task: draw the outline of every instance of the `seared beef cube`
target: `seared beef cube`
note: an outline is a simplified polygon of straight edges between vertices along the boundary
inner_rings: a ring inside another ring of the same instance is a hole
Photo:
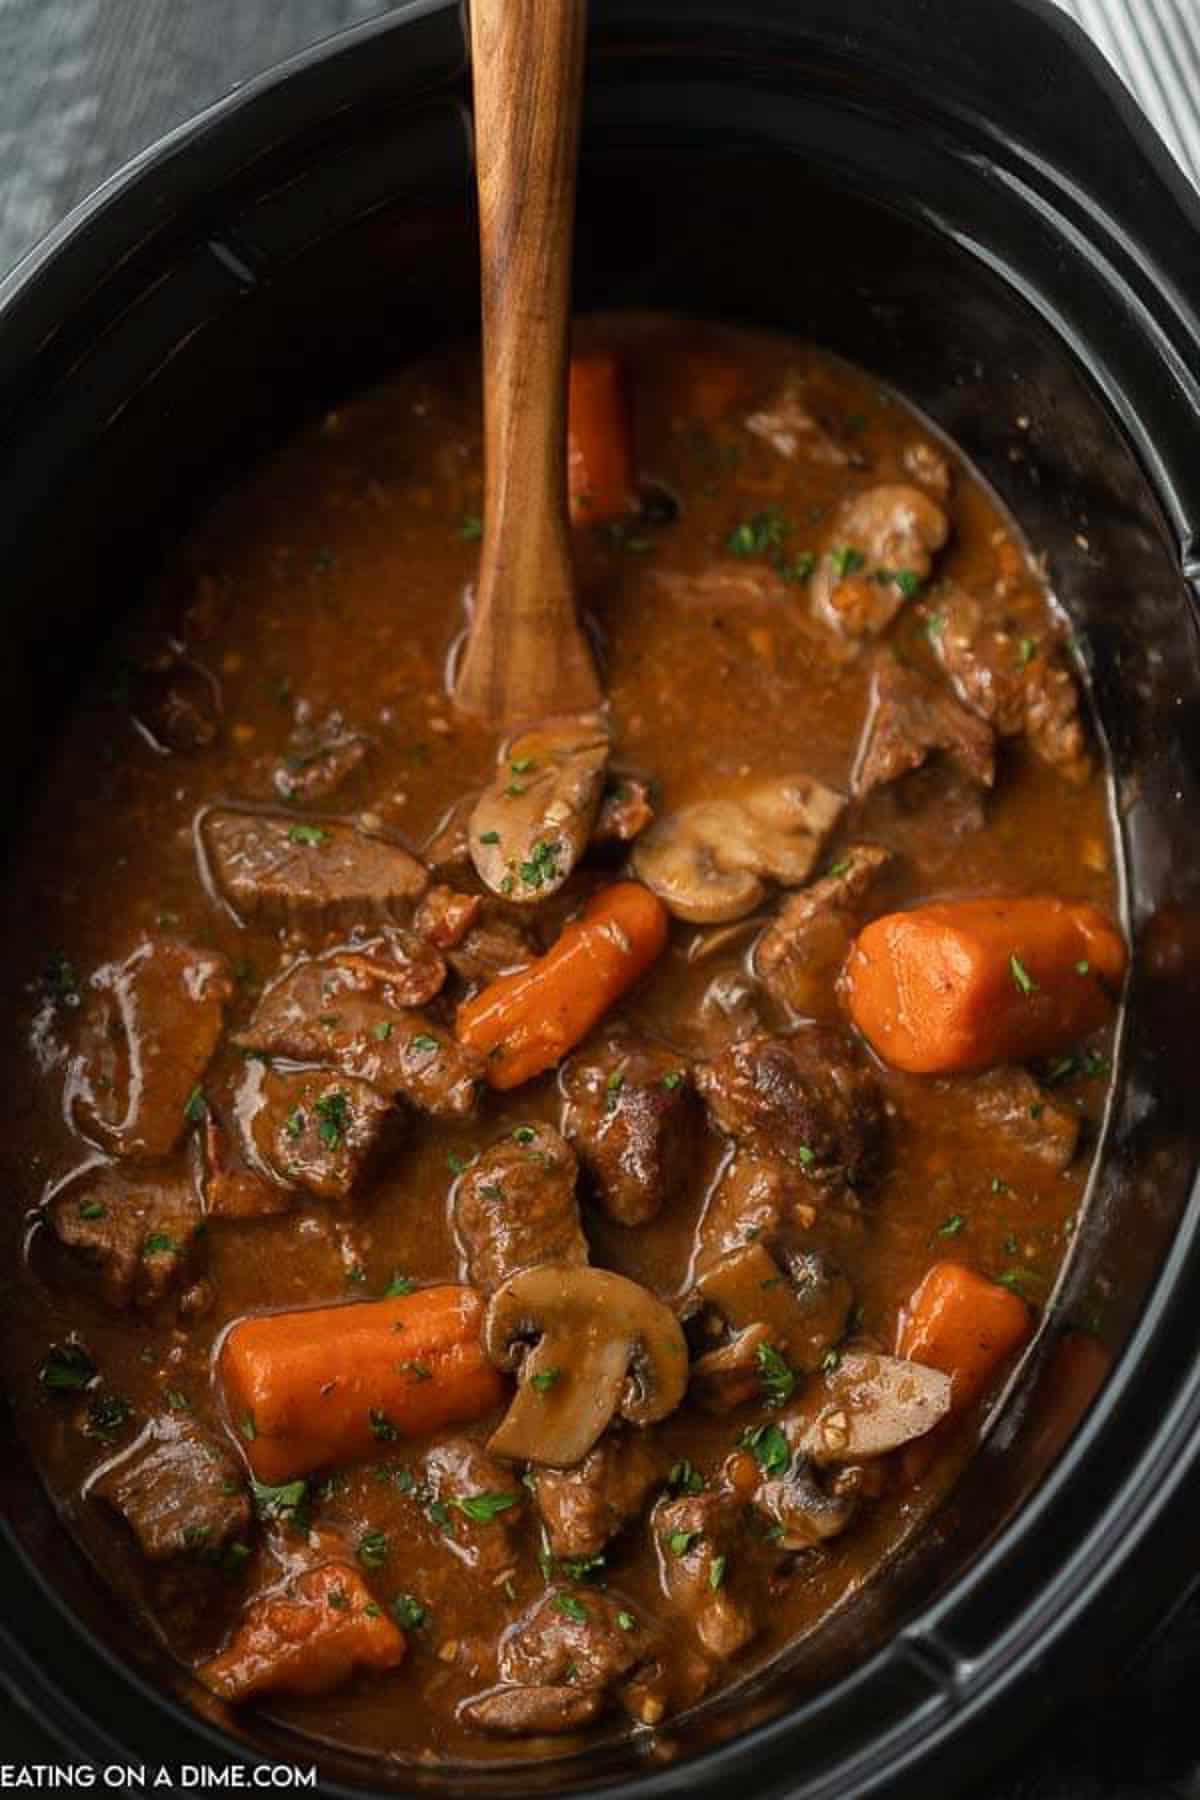
[[[588,1247],[582,1232],[576,1195],[577,1162],[574,1154],[559,1134],[544,1124],[519,1126],[514,1133],[487,1149],[457,1180],[454,1198],[454,1225],[467,1262],[467,1280],[488,1294],[519,1270],[545,1262],[582,1266],[588,1262]]]
[[[819,561],[811,583],[814,611],[842,635],[853,638],[879,635],[930,574],[933,558],[948,537],[949,522],[942,508],[918,488],[902,484],[887,484],[869,488],[844,502],[834,517],[829,547]]]
[[[105,965],[93,976],[81,1033],[80,1055],[72,1067],[68,1087],[70,1113],[77,1124],[92,1139],[114,1154],[151,1161],[171,1153],[188,1128],[188,1104],[215,1050],[233,983],[226,957],[170,940],[147,940],[122,963]]]
[[[250,1530],[251,1510],[242,1474],[232,1456],[186,1417],[171,1413],[157,1418],[132,1447],[107,1464],[88,1487],[88,1494],[103,1499],[126,1519],[144,1556],[155,1562],[184,1552],[213,1553]]]
[[[896,780],[921,766],[934,751],[947,754],[970,780],[990,789],[995,779],[994,734],[986,722],[961,704],[942,686],[914,668],[904,666],[890,655],[878,661],[873,678],[868,714],[852,782],[853,791],[860,799],[877,786]]]
[[[209,1216],[235,1218],[270,1216],[289,1211],[291,1203],[290,1194],[275,1183],[248,1169],[233,1165],[227,1135],[210,1108],[205,1121],[205,1152],[203,1182],[204,1210]]]
[[[853,844],[824,877],[786,900],[757,943],[753,958],[754,972],[776,999],[798,1013],[818,1016],[834,1005],[834,983],[863,919],[866,898],[884,868],[892,861],[891,852],[870,843]]]
[[[369,740],[362,734],[347,730],[340,715],[334,714],[316,727],[298,728],[293,734],[289,749],[272,770],[271,779],[273,790],[287,802],[311,803],[329,796],[365,761],[370,749]]]
[[[477,921],[467,930],[460,943],[447,951],[446,960],[459,978],[470,984],[485,984],[501,976],[527,966],[539,954],[522,924],[494,903],[485,900]]]
[[[462,893],[445,884],[438,884],[430,888],[418,905],[413,918],[413,930],[440,951],[458,947],[479,917],[484,904],[483,896]]]
[[[189,1175],[172,1170],[127,1176],[116,1169],[92,1166],[83,1169],[63,1186],[49,1205],[51,1222],[58,1239],[99,1266],[102,1296],[114,1307],[154,1307],[187,1272],[193,1242],[202,1224],[200,1203]]]
[[[459,1709],[459,1718],[476,1729],[509,1736],[563,1735],[581,1730],[601,1715],[609,1704],[609,1695],[603,1688],[570,1686],[499,1687],[465,1701]]]
[[[567,1469],[538,1468],[534,1478],[534,1494],[547,1534],[550,1549],[554,1557],[587,1560],[601,1553],[611,1538],[640,1513],[649,1495],[665,1476],[666,1458],[645,1434],[610,1429],[583,1461]]]
[[[648,1651],[649,1628],[629,1630],[620,1615],[632,1616],[616,1595],[596,1588],[555,1588],[545,1593],[508,1634],[500,1652],[500,1672],[504,1682],[526,1686],[553,1686],[567,1683],[584,1688],[608,1688],[642,1660]]]
[[[652,823],[655,816],[649,784],[636,777],[612,775],[603,795],[592,833],[592,843],[598,845],[630,842]]]
[[[1071,1107],[1053,1099],[1025,1070],[1004,1066],[953,1084],[965,1088],[982,1126],[990,1133],[999,1133],[1007,1147],[1038,1162],[1050,1173],[1059,1174],[1069,1166],[1076,1152],[1080,1130],[1080,1117]]]
[[[288,1189],[304,1188],[318,1197],[341,1205],[356,1197],[368,1180],[387,1146],[389,1129],[396,1117],[390,1102],[367,1082],[332,1071],[282,1072],[255,1060],[248,1063],[237,1098],[237,1115],[247,1155],[256,1167]]]
[[[428,880],[423,865],[400,845],[364,835],[347,823],[298,820],[285,816],[215,808],[206,813],[201,832],[212,884],[238,918],[304,930],[347,926],[397,915],[423,893]]]
[[[454,1438],[436,1445],[424,1458],[422,1488],[438,1518],[444,1518],[447,1547],[488,1581],[489,1587],[518,1561],[516,1537],[524,1516],[527,1493],[512,1467],[495,1461],[480,1445],[467,1438]]]
[[[790,1228],[799,1233],[809,1230],[816,1221],[821,1192],[803,1173],[773,1158],[759,1158],[742,1152],[725,1168],[702,1219],[700,1229],[700,1261],[704,1265],[741,1246],[760,1242],[769,1245]]]
[[[717,1126],[755,1155],[776,1158],[803,1172],[814,1182],[858,1188],[866,1185],[878,1167],[883,1146],[884,1114],[879,1088],[848,1034],[838,1028],[813,1025],[784,1038],[765,1034],[730,1044],[717,1058],[697,1068],[697,1082]]]
[[[737,1654],[754,1636],[758,1627],[747,1607],[732,1594],[728,1582],[739,1513],[738,1503],[730,1493],[711,1491],[659,1501],[650,1518],[665,1595],[690,1622],[706,1652],[723,1661]]]
[[[791,1458],[785,1472],[761,1478],[753,1503],[777,1531],[779,1548],[784,1551],[801,1551],[813,1548],[839,1535],[850,1525],[857,1511],[862,1483],[819,1474],[808,1458],[798,1455]]]
[[[564,1070],[563,1085],[568,1101],[563,1132],[576,1149],[606,1211],[620,1223],[631,1226],[647,1222],[686,1185],[695,1123],[690,1077],[678,1057],[664,1049],[631,1037],[616,1037],[574,1057]]]
[[[326,957],[298,960],[262,997],[249,1024],[233,1038],[240,1046],[298,1061],[324,1063],[371,1084],[387,1095],[400,1095],[417,1108],[438,1117],[463,1118],[474,1110],[483,1077],[483,1060],[425,1014],[397,1001],[393,978],[401,992],[412,991],[412,980],[424,975],[422,964],[394,967],[394,978],[386,958],[342,950]],[[430,958],[438,954],[427,946]]]
[[[1047,632],[1042,595],[1027,589],[991,607],[958,588],[950,588],[929,605],[927,623],[934,650],[964,703],[1005,737],[1025,734],[1036,753],[1072,781],[1083,782],[1090,769],[1076,683],[1053,637]]]

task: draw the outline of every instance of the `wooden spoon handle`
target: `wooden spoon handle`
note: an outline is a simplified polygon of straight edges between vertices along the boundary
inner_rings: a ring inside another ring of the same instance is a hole
[[[470,11],[482,279],[485,469],[484,532],[474,615],[456,686],[457,704],[494,722],[592,708],[602,699],[588,646],[576,618],[566,498],[566,375],[575,185],[586,29],[586,0],[471,0]]]

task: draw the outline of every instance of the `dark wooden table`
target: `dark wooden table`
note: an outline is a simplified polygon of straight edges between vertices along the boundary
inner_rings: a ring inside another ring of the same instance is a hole
[[[78,200],[136,151],[247,77],[344,26],[390,9],[379,0],[0,0],[0,273],[4,272]],[[979,1787],[980,1800],[1200,1800],[1200,1600],[1193,1600],[1128,1669],[1114,1670],[1104,1689],[1066,1711],[1004,1770]],[[0,1691],[0,1764],[56,1760],[54,1748]],[[1190,1579],[1196,1547],[1180,1545],[1181,1587]],[[1004,5],[1007,0],[964,0],[964,4]],[[1007,1727],[1019,1739],[1019,1720]]]

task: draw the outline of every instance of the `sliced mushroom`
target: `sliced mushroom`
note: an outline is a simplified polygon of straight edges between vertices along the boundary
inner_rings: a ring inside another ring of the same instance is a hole
[[[496,778],[477,801],[469,825],[470,854],[480,878],[494,892],[516,902],[538,902],[559,889],[587,847],[600,804],[609,750],[608,735],[594,719],[549,722],[512,740],[501,752]]]
[[[810,585],[814,612],[842,635],[853,638],[879,635],[890,623],[908,598],[918,591],[930,573],[933,557],[945,544],[950,526],[945,511],[921,489],[907,484],[884,484],[867,489],[847,500],[834,517],[829,548],[820,559]]]
[[[852,1521],[859,1505],[860,1493],[853,1483],[842,1489],[836,1481],[822,1482],[810,1461],[802,1457],[794,1457],[783,1475],[762,1480],[755,1496],[755,1506],[776,1526],[778,1547],[786,1551],[805,1550],[826,1542],[844,1532]]]
[[[826,1376],[809,1384],[802,1396],[787,1409],[780,1422],[793,1452],[820,1464],[853,1462],[882,1456],[927,1433],[950,1411],[951,1378],[932,1367],[883,1354],[854,1351],[843,1354],[836,1368]]]
[[[484,1324],[484,1348],[496,1367],[520,1374],[516,1396],[487,1447],[495,1455],[559,1467],[576,1464],[590,1451],[616,1414],[640,1427],[667,1417],[682,1401],[688,1380],[688,1350],[675,1313],[644,1288],[618,1274],[586,1267],[544,1264],[514,1274],[492,1297]]]
[[[746,916],[764,899],[768,880],[795,887],[807,878],[824,842],[843,812],[845,798],[805,774],[760,783],[739,796],[698,802],[656,822],[640,837],[632,854],[635,871],[677,917],[695,923],[723,923]]]
[[[797,1258],[799,1281],[782,1267],[759,1242],[734,1250],[709,1266],[694,1284],[694,1302],[717,1313],[731,1332],[744,1334],[753,1327],[763,1327],[762,1339],[775,1347],[794,1367],[809,1371],[817,1369],[829,1348],[841,1339],[854,1301],[849,1281],[817,1252]]]

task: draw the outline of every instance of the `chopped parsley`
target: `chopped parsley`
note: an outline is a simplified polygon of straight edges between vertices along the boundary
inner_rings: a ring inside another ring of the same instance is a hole
[[[725,1555],[719,1555],[714,1558],[709,1570],[709,1588],[714,1591],[719,1589],[723,1583],[725,1577],[727,1565],[727,1559]]]
[[[839,580],[844,579],[865,567],[866,558],[861,551],[851,545],[841,545],[833,548],[829,553],[830,563],[834,573]]]
[[[703,1534],[698,1530],[679,1530],[669,1534],[666,1540],[668,1548],[673,1556],[680,1558],[686,1556],[691,1548],[700,1538]]]
[[[558,1611],[568,1618],[577,1623],[583,1623],[587,1621],[588,1617],[587,1609],[581,1601],[572,1594],[559,1591],[554,1596],[554,1603]]]
[[[447,1153],[447,1165],[451,1173],[457,1176],[462,1174],[469,1165],[468,1160],[456,1152],[452,1151]]]
[[[399,1271],[395,1271],[383,1293],[383,1298],[402,1297],[414,1292],[417,1284]]]
[[[488,1491],[472,1495],[455,1497],[448,1503],[472,1521],[478,1523],[491,1523],[501,1513],[520,1503],[520,1494],[510,1491]]]
[[[201,1087],[197,1085],[191,1090],[184,1107],[184,1115],[189,1124],[196,1124],[202,1122],[206,1117],[208,1108],[206,1098]]]
[[[302,824],[294,824],[289,829],[287,835],[291,843],[306,847],[318,848],[326,841],[327,833],[322,827]]]
[[[244,1440],[251,1442],[255,1440],[257,1436],[256,1423],[252,1411],[246,1411],[239,1420],[239,1429]]]
[[[376,1023],[372,1028],[372,1037],[379,1042],[385,1042],[391,1037],[393,1030],[393,1022],[389,1020],[384,1020]]]
[[[88,1387],[97,1375],[97,1365],[83,1344],[75,1340],[52,1346],[40,1371],[40,1380],[49,1390],[61,1392],[79,1391]]]
[[[545,1370],[539,1371],[531,1376],[529,1384],[539,1393],[546,1393],[557,1383],[561,1376],[562,1371],[558,1368],[554,1367]]]
[[[955,1237],[963,1230],[966,1223],[965,1216],[959,1212],[948,1217],[937,1229],[936,1235],[940,1237]]]
[[[350,1121],[348,1096],[342,1089],[322,1096],[316,1101],[314,1109],[318,1120],[318,1135],[325,1148],[332,1151],[341,1146]]]
[[[522,775],[533,771],[537,768],[536,759],[526,756],[510,760],[510,767],[514,775]]]
[[[675,1491],[694,1495],[703,1491],[705,1483],[702,1475],[689,1460],[683,1459],[672,1466],[668,1476],[668,1484]]]
[[[294,1139],[302,1135],[305,1125],[305,1114],[301,1108],[295,1107],[287,1116],[284,1127],[287,1136]]]
[[[685,1080],[684,1072],[679,1070],[667,1071],[662,1078],[662,1085],[669,1091],[675,1091],[682,1086]]]
[[[904,598],[909,599],[914,597],[919,591],[922,585],[922,579],[915,571],[905,568],[894,571],[891,578],[899,589]]]
[[[1038,991],[1038,984],[1031,976],[1018,955],[1014,951],[1009,957],[1009,965],[1013,980],[1019,991],[1028,998]]]
[[[781,1407],[791,1396],[796,1386],[796,1376],[785,1359],[775,1347],[766,1341],[758,1345],[756,1353],[760,1385],[767,1404],[773,1407]]]
[[[425,1625],[429,1617],[428,1610],[411,1594],[402,1592],[396,1594],[391,1603],[391,1612],[397,1624],[406,1630],[416,1630]]]
[[[251,1480],[251,1491],[256,1512],[261,1519],[273,1519],[285,1524],[301,1526],[306,1522],[309,1497],[307,1480],[299,1479],[283,1484],[273,1485]]]
[[[1037,1271],[1021,1267],[1014,1267],[1006,1270],[997,1277],[998,1284],[1004,1286],[1027,1300],[1026,1288],[1031,1285],[1036,1287],[1041,1284],[1042,1278]]]
[[[1078,961],[1075,965],[1075,972],[1082,976],[1086,976],[1090,971],[1090,963],[1085,959]]]
[[[91,1221],[104,1217],[106,1213],[106,1209],[103,1203],[95,1200],[81,1200],[78,1205],[78,1216],[82,1219]]]
[[[180,1252],[181,1246],[174,1237],[165,1232],[154,1232],[146,1236],[143,1246],[143,1257],[148,1257],[160,1254],[175,1254]]]
[[[777,1424],[765,1424],[745,1429],[739,1441],[740,1446],[752,1451],[764,1473],[770,1476],[784,1474],[790,1465],[791,1453],[786,1437]]]
[[[804,1168],[811,1167],[816,1160],[816,1154],[808,1144],[800,1144],[797,1150],[797,1159]]]
[[[534,845],[528,861],[519,864],[518,873],[523,884],[536,889],[545,886],[557,878],[560,872],[557,858],[561,848],[560,840],[541,840]]]
[[[366,1569],[379,1569],[387,1560],[390,1549],[387,1534],[380,1530],[367,1531],[360,1539],[357,1548],[358,1560]]]
[[[483,522],[480,516],[472,514],[465,514],[462,518],[457,529],[457,534],[461,540],[472,542],[477,542],[482,539],[483,531]]]
[[[535,1141],[536,1133],[533,1127],[526,1125],[516,1127],[512,1134],[513,1140],[520,1145],[525,1146]]]
[[[409,1041],[410,1048],[421,1053],[437,1052],[438,1047],[437,1039],[427,1033],[417,1033]]]
[[[128,1422],[132,1410],[128,1402],[120,1395],[109,1393],[96,1396],[88,1407],[86,1430],[88,1434],[107,1442],[112,1440],[117,1432]]]
[[[782,548],[785,529],[784,517],[778,507],[771,507],[736,525],[726,540],[726,548],[734,555],[744,557],[764,555]]]
[[[501,841],[499,831],[493,829],[479,834],[478,841],[482,844],[491,846],[498,845]]]
[[[616,1616],[618,1626],[624,1631],[629,1632],[636,1629],[636,1621],[633,1615],[625,1610],[620,1610]]]
[[[192,1408],[190,1400],[182,1390],[174,1387],[168,1387],[165,1391],[165,1395],[169,1408],[174,1411],[191,1412]]]
[[[372,1435],[377,1441],[386,1442],[392,1442],[397,1440],[400,1434],[384,1410],[377,1408],[370,1408],[368,1414],[369,1423]]]

